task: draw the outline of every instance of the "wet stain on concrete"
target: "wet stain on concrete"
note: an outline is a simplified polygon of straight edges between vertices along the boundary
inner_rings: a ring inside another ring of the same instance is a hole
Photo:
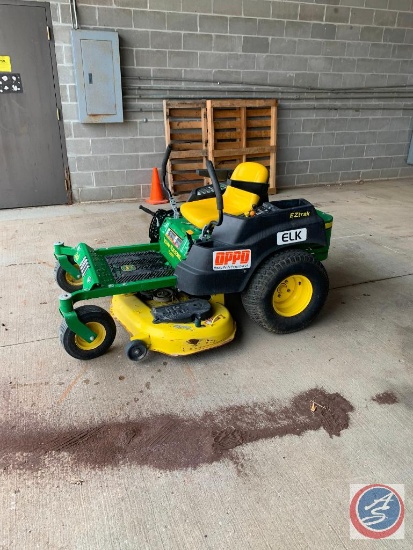
[[[391,391],[387,391],[379,394],[377,394],[371,399],[381,405],[385,405],[384,404],[388,405],[398,403],[398,399],[396,395],[392,392]]]
[[[166,414],[125,421],[56,431],[27,426],[23,432],[15,426],[0,426],[0,466],[4,471],[10,468],[37,471],[49,466],[53,460],[59,460],[64,455],[75,463],[94,468],[113,467],[122,464],[146,465],[162,470],[177,470],[197,467],[204,464],[210,464],[225,458],[232,460],[238,468],[240,459],[233,449],[256,441],[290,435],[300,436],[306,432],[324,429],[330,437],[340,436],[341,432],[349,427],[349,413],[354,410],[352,405],[339,393],[327,393],[323,388],[316,388],[295,396],[286,406],[276,402],[250,405],[238,405],[207,412],[197,418]],[[317,405],[314,411],[314,401]]]

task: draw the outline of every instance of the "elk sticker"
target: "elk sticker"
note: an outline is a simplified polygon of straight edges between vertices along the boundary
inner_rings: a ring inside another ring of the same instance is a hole
[[[251,249],[241,249],[243,250],[221,251],[215,251],[213,257],[213,270],[224,270],[245,269],[251,267]]]
[[[307,228],[299,228],[301,229],[296,229],[277,233],[277,245],[282,245],[297,242],[301,242],[307,240]]]

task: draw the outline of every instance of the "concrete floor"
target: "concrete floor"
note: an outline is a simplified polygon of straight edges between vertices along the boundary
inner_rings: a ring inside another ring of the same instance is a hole
[[[130,363],[122,353],[127,336],[121,328],[109,354],[85,364],[69,357],[60,346],[57,333],[60,320],[57,309],[58,290],[53,279],[53,241],[62,240],[71,245],[84,240],[94,247],[146,241],[148,218],[134,203],[94,204],[0,211],[0,341],[1,437],[0,549],[265,549],[330,549],[359,547],[349,536],[349,483],[405,484],[405,541],[364,541],[362,548],[413,548],[412,514],[413,328],[413,182],[373,183],[282,192],[280,198],[304,196],[335,217],[330,257],[325,263],[332,284],[328,300],[319,319],[304,332],[283,336],[268,334],[248,319],[236,299],[231,301],[240,328],[234,344],[184,359],[153,354],[145,364]],[[294,408],[294,397],[315,388],[342,395],[353,407],[349,427],[333,438],[323,429],[309,429],[299,436],[292,430],[283,436],[261,437],[222,454],[221,460],[200,460],[196,468],[185,468],[179,448],[204,451],[202,440],[188,441],[193,435],[146,442],[181,458],[158,468],[140,456],[140,462],[128,457],[126,438],[118,438],[114,462],[89,464],[87,456],[75,452],[68,442],[86,443],[93,427],[112,429],[164,416],[194,427],[212,415],[245,414],[266,409]],[[66,444],[50,445],[41,460],[28,454],[27,440],[58,441],[60,433]],[[372,400],[375,395],[391,391],[399,402],[384,405]],[[11,438],[16,444],[12,453],[7,445]]]

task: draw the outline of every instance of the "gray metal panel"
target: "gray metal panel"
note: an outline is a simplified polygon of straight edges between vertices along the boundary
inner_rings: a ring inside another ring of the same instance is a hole
[[[58,84],[54,82],[52,50],[47,34],[47,15],[46,6],[42,4],[23,5],[14,1],[9,4],[0,3],[0,55],[10,55],[13,72],[20,74],[23,86],[23,93],[0,94],[0,208],[7,208],[67,203],[67,195],[65,187],[65,150],[61,140],[60,123],[57,118],[57,108],[59,104]]]
[[[81,40],[81,46],[83,62],[83,74],[85,83],[86,109],[88,115],[112,115],[116,114],[116,102],[113,59],[112,41]]]
[[[73,51],[79,118],[82,123],[96,123],[123,122],[123,113],[118,33],[111,31],[93,31],[73,30],[71,34]]]

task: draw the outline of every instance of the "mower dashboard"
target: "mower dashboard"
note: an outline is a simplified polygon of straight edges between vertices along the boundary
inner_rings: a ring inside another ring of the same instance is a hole
[[[200,187],[192,190],[188,198],[187,202],[192,202],[198,200],[215,197],[215,193],[211,184],[206,186]],[[227,187],[227,183],[220,183],[221,192],[224,193]]]
[[[275,205],[270,202],[264,202],[263,204],[258,207],[255,211],[255,215],[259,215],[271,213],[275,212],[280,210]]]

